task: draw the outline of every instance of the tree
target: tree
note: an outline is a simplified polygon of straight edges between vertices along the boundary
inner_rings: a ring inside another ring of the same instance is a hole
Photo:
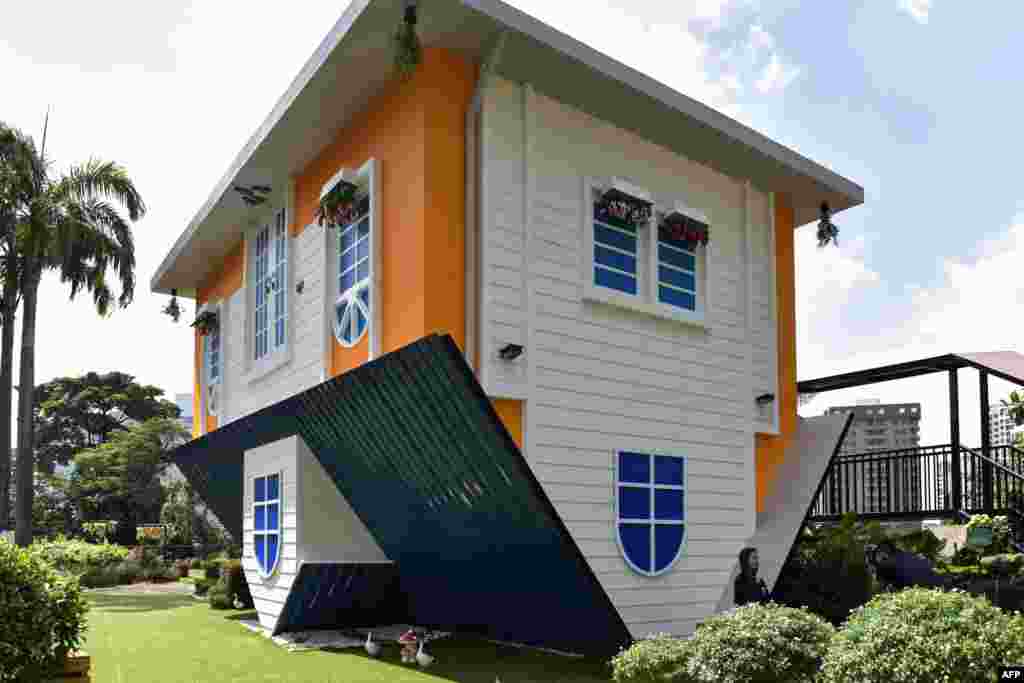
[[[16,262],[23,312],[19,381],[21,387],[35,387],[35,342],[39,284],[45,269],[59,270],[61,281],[70,284],[70,299],[83,289],[91,293],[98,312],[102,317],[107,315],[114,298],[106,280],[108,270],[114,270],[122,290],[117,302],[123,309],[133,299],[135,258],[132,231],[115,204],[126,209],[130,221],[135,222],[145,214],[145,206],[135,186],[123,168],[115,163],[91,160],[57,177],[51,177],[45,155],[45,129],[42,149],[37,154],[29,138],[22,136],[24,149],[30,160],[22,163],[30,172],[5,174],[19,179],[17,196],[10,209],[15,230]],[[16,542],[27,546],[32,540],[31,520],[34,470],[33,391],[20,391],[18,399]]]
[[[164,392],[157,386],[137,384],[133,375],[117,372],[101,374],[91,372],[78,377],[61,377],[35,387],[34,404],[36,408],[34,430],[37,469],[51,472],[54,464],[67,465],[78,452],[105,443],[113,432],[127,429],[131,423],[139,423],[155,417],[177,418],[181,411],[175,403],[160,398]]]
[[[33,186],[33,179],[44,172],[39,155],[35,151],[32,139],[0,122],[0,279],[3,283],[0,287],[0,383],[0,528],[6,528],[10,515],[10,476],[12,471],[10,418],[13,401],[13,357],[15,316],[20,297],[19,262],[16,241],[18,207],[24,204]]]
[[[74,458],[75,467],[67,486],[68,494],[80,511],[83,520],[112,519],[132,537],[136,523],[155,520],[159,516],[164,496],[160,476],[168,465],[170,452],[189,437],[188,433],[175,419],[159,417],[111,433],[109,440],[93,448],[79,452]]]
[[[1024,425],[1024,395],[1016,391],[1012,391],[1009,396],[1009,401],[1002,399],[1002,404],[1009,408],[1009,416],[1013,419],[1016,426],[1020,426]]]

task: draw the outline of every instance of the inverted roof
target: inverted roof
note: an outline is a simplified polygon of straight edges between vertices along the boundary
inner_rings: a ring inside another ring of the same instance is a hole
[[[175,450],[172,458],[202,498],[236,537],[242,534],[244,453],[295,434],[300,436],[389,559],[396,563],[414,623],[483,630],[493,639],[546,646],[567,651],[612,654],[630,639],[626,626],[450,336],[432,335],[276,404],[232,422]]]
[[[992,375],[1024,387],[1024,355],[1010,351],[997,351],[993,352],[982,352],[949,354],[808,380],[797,382],[798,393],[817,393],[866,385],[969,367],[985,371]]]
[[[785,195],[794,207],[797,226],[816,220],[819,202],[827,200],[835,212],[863,203],[864,188],[754,130],[564,34],[500,0],[432,0],[421,8],[418,29],[423,45],[449,47],[483,63],[504,32],[503,48],[493,72],[515,81],[530,82],[540,91],[735,178],[748,178],[763,189]],[[196,284],[209,274],[236,243],[244,227],[260,219],[260,210],[248,207],[231,189],[235,185],[269,185],[278,191],[287,186],[289,177],[301,171],[354,115],[392,79],[392,32],[401,15],[403,0],[353,0],[256,132],[252,135],[151,278],[151,290],[167,294],[174,287],[184,296],[194,296]]]

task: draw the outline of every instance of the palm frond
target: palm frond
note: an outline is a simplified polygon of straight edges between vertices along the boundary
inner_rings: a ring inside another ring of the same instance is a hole
[[[124,168],[113,162],[107,162],[91,159],[84,164],[74,167],[56,183],[56,192],[63,197],[72,198],[82,201],[94,198],[101,198],[113,201],[127,209],[130,220],[134,222],[140,219],[146,212],[146,207],[138,191]]]

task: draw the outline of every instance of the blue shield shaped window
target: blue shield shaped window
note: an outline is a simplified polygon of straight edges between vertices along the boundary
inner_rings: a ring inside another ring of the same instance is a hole
[[[272,576],[277,568],[281,552],[280,535],[283,493],[281,487],[281,475],[279,473],[254,478],[253,482],[254,552],[260,573],[264,578]]]
[[[685,478],[686,466],[685,457],[624,451],[616,454],[616,528],[618,544],[627,564],[635,571],[646,576],[656,576],[667,572],[679,558],[685,544],[686,533]]]

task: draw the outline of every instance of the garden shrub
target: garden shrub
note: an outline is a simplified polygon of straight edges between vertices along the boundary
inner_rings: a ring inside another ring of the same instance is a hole
[[[993,528],[993,540],[990,545],[982,549],[984,555],[1005,553],[1011,550],[1010,541],[1010,530],[1008,518],[1004,516],[991,516],[983,514],[971,516],[966,526],[968,534],[972,528],[979,526],[987,526]]]
[[[202,559],[196,558],[191,560],[190,566],[192,570],[196,570],[201,571],[205,570],[206,564]]]
[[[174,568],[177,578],[188,578],[190,570],[190,565],[188,560],[179,560],[174,563]]]
[[[899,549],[924,556],[933,563],[939,561],[941,552],[945,549],[947,542],[938,538],[931,530],[923,529],[915,531],[890,539]]]
[[[239,560],[229,560],[224,567],[223,579],[227,587],[228,596],[233,600],[237,600],[243,609],[251,609],[254,605],[250,590],[243,569]]]
[[[211,608],[219,610],[230,609],[234,607],[234,603],[231,597],[228,593],[228,589],[225,580],[220,580],[208,589],[208,597]]]
[[[81,540],[58,537],[53,540],[43,540],[35,542],[31,547],[30,551],[45,561],[58,571],[70,574],[84,574],[92,570],[107,568],[120,562],[128,557],[129,549],[125,547],[107,543],[95,544]]]
[[[781,681],[798,683],[814,681],[835,631],[831,624],[806,609],[797,609],[769,603],[747,605],[708,618],[697,628],[695,636],[688,642],[684,664],[670,680],[682,683],[735,683]]]
[[[120,574],[116,566],[107,567],[91,569],[85,573],[79,576],[79,582],[82,587],[89,588],[104,588],[117,586],[120,582]]]
[[[664,634],[660,634],[638,641],[630,647],[619,652],[611,661],[612,679],[617,683],[658,683],[671,680],[672,674],[684,667],[687,655],[687,641]]]
[[[866,543],[880,541],[885,536],[877,523],[858,524],[855,513],[847,513],[838,525],[806,530],[797,541],[796,552],[783,569],[776,584],[774,597],[780,603],[793,608],[806,607],[812,612],[838,626],[845,620],[851,610],[866,603],[878,589],[865,555]]]
[[[1001,665],[1024,662],[1024,616],[1007,613],[993,606],[985,599],[957,591],[948,592],[913,587],[898,593],[881,594],[853,613],[834,639],[825,659],[819,679],[823,683],[941,680],[969,683],[993,681]]]
[[[0,625],[0,681],[41,680],[46,672],[63,661],[67,653],[79,647],[85,627],[88,605],[81,591],[77,578],[62,576],[35,553],[0,539]]]
[[[221,577],[221,564],[217,561],[212,560],[206,564],[204,571],[205,578],[212,581],[215,581]]]
[[[125,560],[116,567],[118,574],[118,584],[130,584],[141,576],[143,571],[140,563],[132,560]]]
[[[194,593],[198,596],[203,596],[207,594],[211,587],[211,581],[204,579],[197,579],[194,584]]]

